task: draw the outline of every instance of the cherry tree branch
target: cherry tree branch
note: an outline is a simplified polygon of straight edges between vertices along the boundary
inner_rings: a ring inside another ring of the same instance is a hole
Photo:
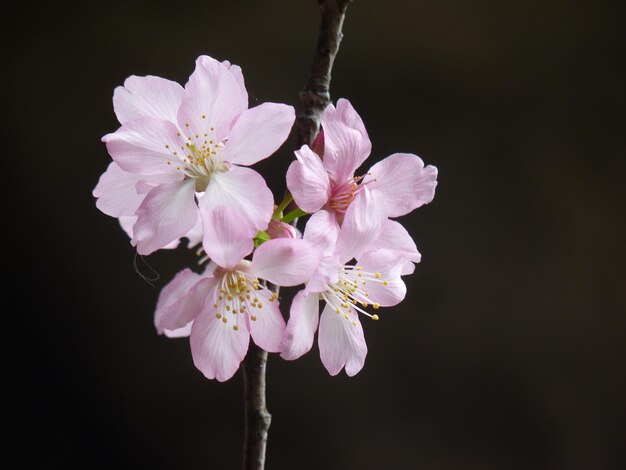
[[[346,11],[352,0],[318,0],[321,16],[321,21],[317,45],[314,56],[309,79],[304,89],[300,94],[300,100],[304,108],[298,113],[296,121],[298,132],[297,144],[298,148],[305,144],[310,145],[318,134],[320,127],[320,119],[324,109],[330,102],[330,84],[332,67],[343,36],[342,29]]]
[[[266,366],[268,353],[251,342],[248,353],[243,363],[245,419],[245,428],[243,470],[264,470],[266,447],[268,432],[271,422],[271,414],[267,411],[265,394],[266,384]]]
[[[330,101],[330,92],[331,70],[343,36],[342,28],[347,6],[353,0],[318,0],[321,16],[321,20],[317,45],[314,56],[309,80],[299,96],[304,108],[298,113],[296,124],[298,132],[297,143],[298,148],[305,144],[311,144],[319,132],[322,112]],[[248,353],[243,363],[245,423],[243,470],[264,470],[268,432],[271,422],[271,414],[267,411],[265,394],[266,384],[265,378],[268,353],[251,342]],[[291,222],[296,223],[297,217]]]

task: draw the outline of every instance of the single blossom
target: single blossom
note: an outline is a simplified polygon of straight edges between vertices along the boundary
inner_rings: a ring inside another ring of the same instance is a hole
[[[314,149],[323,149],[323,155],[318,154],[306,145],[294,153],[297,159],[290,166],[287,173],[287,185],[297,205],[306,212],[313,213],[323,208],[331,213],[340,225],[350,204],[359,197],[365,186],[378,190],[383,194],[386,216],[391,217],[398,217],[406,214],[419,207],[432,201],[437,181],[437,169],[430,165],[425,167],[423,161],[414,154],[396,153],[373,165],[364,175],[355,176],[355,172],[371,153],[371,143],[361,117],[356,112],[348,100],[339,99],[336,108],[331,104],[326,108],[321,119],[323,132],[313,144]]]
[[[320,210],[311,216],[304,231],[304,239],[321,248],[323,257],[318,268],[306,284],[306,288],[297,293],[293,301],[283,343],[282,357],[289,360],[297,359],[311,349],[315,332],[319,326],[318,343],[322,362],[331,375],[336,375],[344,368],[350,377],[359,372],[364,365],[367,349],[359,314],[378,320],[378,315],[367,312],[366,308],[371,307],[376,310],[380,307],[396,305],[405,297],[406,287],[400,276],[406,260],[397,253],[374,244],[386,224],[383,194],[379,191],[363,187],[362,194],[347,209],[342,227],[337,226],[334,215],[330,211]],[[326,303],[320,318],[319,311],[320,299]],[[354,258],[355,264],[348,263]]]
[[[118,217],[125,217],[126,225],[132,224],[132,241],[140,254],[148,254],[181,238],[198,226],[206,226],[211,210],[218,206],[231,206],[241,217],[241,222],[250,231],[265,230],[273,212],[273,197],[263,178],[255,171],[247,167],[273,154],[287,138],[295,117],[293,108],[284,104],[266,103],[248,109],[248,98],[240,68],[227,62],[221,63],[207,56],[200,56],[196,62],[196,67],[184,88],[177,83],[155,76],[131,77],[114,92],[114,108],[121,125],[118,130],[102,138],[116,166],[107,177],[111,182],[96,188],[95,195],[99,198],[99,207],[106,207]],[[118,185],[128,188],[128,202],[124,203],[112,196],[110,187]],[[203,240],[205,251],[212,256],[213,245],[205,233]],[[127,179],[136,180],[133,193]]]
[[[210,221],[206,225],[213,241],[220,248],[215,251],[212,261],[203,275],[197,274],[188,269],[181,272],[161,292],[155,314],[155,324],[158,332],[171,336],[190,335],[191,349],[195,365],[207,378],[225,381],[232,377],[247,353],[250,337],[260,347],[269,352],[281,351],[285,327],[285,323],[278,305],[277,294],[266,287],[264,280],[279,286],[295,286],[309,279],[319,263],[321,254],[319,249],[303,239],[281,238],[267,241],[255,250],[251,260],[244,259],[253,249],[253,241],[240,215],[231,208],[219,205],[209,215]]]

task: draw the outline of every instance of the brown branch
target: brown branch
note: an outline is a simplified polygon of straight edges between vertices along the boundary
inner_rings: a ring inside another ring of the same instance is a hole
[[[305,144],[311,144],[319,132],[321,114],[330,101],[330,86],[332,66],[343,36],[342,28],[347,6],[353,0],[318,0],[321,16],[317,47],[314,55],[310,78],[299,96],[304,108],[298,114],[296,121],[298,132],[297,144],[298,148]],[[245,423],[243,470],[264,470],[268,432],[271,422],[271,416],[266,407],[265,389],[266,385],[265,380],[267,353],[252,342],[243,364]]]
[[[324,109],[330,102],[330,92],[331,70],[343,36],[342,29],[346,10],[351,0],[318,0],[321,14],[321,21],[317,45],[314,56],[309,79],[304,89],[299,95],[304,108],[298,114],[296,122],[298,133],[297,148],[305,144],[310,145],[318,134],[320,126],[320,119]]]
[[[244,445],[243,470],[264,470],[266,445],[271,420],[271,416],[266,407],[265,391],[266,385],[265,377],[267,358],[268,353],[251,342],[248,353],[243,363],[244,391],[245,434]]]

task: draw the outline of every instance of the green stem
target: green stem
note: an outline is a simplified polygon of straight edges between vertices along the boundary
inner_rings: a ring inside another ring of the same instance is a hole
[[[294,220],[298,218],[303,216],[308,215],[308,213],[299,208],[296,208],[296,209],[290,212],[284,216],[281,220],[286,223],[292,222]]]
[[[288,191],[283,200],[277,207],[274,213],[273,218],[281,218],[282,214],[285,209],[293,200],[293,198],[290,192],[289,193]]]

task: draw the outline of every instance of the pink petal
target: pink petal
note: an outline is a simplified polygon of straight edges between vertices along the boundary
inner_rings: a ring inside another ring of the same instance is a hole
[[[241,67],[237,65],[232,64],[228,61],[222,61],[223,65],[228,68],[229,71],[237,83],[239,87],[242,100],[247,104],[248,102],[248,96],[247,91],[245,87],[244,79]]]
[[[116,163],[125,171],[139,175],[178,174],[179,180],[185,176],[176,170],[177,157],[172,156],[169,149],[180,147],[182,141],[178,134],[178,128],[170,122],[147,117],[143,117],[126,123],[115,132],[105,135],[102,139],[106,144],[108,152]]]
[[[203,235],[203,227],[202,218],[199,216],[195,224],[184,236],[188,240],[187,247],[191,248],[201,243]]]
[[[417,155],[398,153],[390,156],[377,163],[369,170],[368,185],[371,189],[378,189],[384,194],[387,217],[396,217],[404,215],[419,207],[432,201],[437,183],[437,168],[430,165],[425,167],[423,162]]]
[[[318,342],[322,362],[331,375],[337,375],[345,365],[346,375],[353,376],[362,369],[367,353],[367,349],[361,324],[356,314],[352,309],[346,320],[344,313],[339,314],[327,304],[321,316],[319,327]]]
[[[301,290],[294,298],[291,305],[289,321],[288,321],[284,336],[281,357],[287,360],[293,360],[297,359],[306,353],[311,349],[314,339],[314,335],[317,329],[319,321],[319,296],[316,294],[307,295]]]
[[[415,265],[413,262],[409,261],[405,261],[402,267],[401,271],[401,275],[409,275],[414,273],[415,269]]]
[[[137,245],[138,254],[147,255],[182,237],[195,225],[198,215],[198,210],[194,199],[195,181],[191,179],[178,182],[159,185],[148,193],[143,202],[136,212],[138,219],[134,227],[133,243]]]
[[[155,76],[131,76],[125,80],[124,85],[115,89],[113,99],[114,110],[120,123],[124,124],[131,120],[143,117],[150,117],[177,123],[177,114],[181,103],[184,90],[178,83]]]
[[[159,334],[163,334],[164,330],[176,330],[184,327],[196,317],[201,311],[208,293],[215,283],[214,278],[205,278],[187,268],[177,273],[175,277],[162,289],[157,302],[154,321],[156,327]]]
[[[405,228],[399,222],[387,219],[384,223],[382,230],[379,236],[372,244],[369,249],[374,250],[382,248],[394,251],[404,257],[408,260],[415,263],[419,263],[421,259],[421,255],[418,251],[412,238]]]
[[[366,186],[362,188],[355,199],[348,208],[337,240],[336,253],[339,257],[340,261],[344,264],[353,258],[359,257],[368,247],[371,243],[379,237],[381,231],[386,218],[382,194],[376,190],[370,191]]]
[[[264,103],[241,113],[231,130],[226,144],[220,156],[222,160],[241,165],[251,165],[270,156],[284,143],[288,136],[295,119],[295,112],[292,106],[275,103]]]
[[[202,212],[203,228],[203,246],[205,251],[210,258],[221,267],[232,268],[254,249],[253,237],[257,232],[244,222],[234,209],[224,206],[217,206],[208,213]]]
[[[311,216],[306,225],[303,238],[322,250],[323,256],[329,256],[334,253],[340,228],[334,213],[324,210],[320,210]]]
[[[117,219],[121,227],[131,240],[131,246],[137,246],[133,239],[133,228],[137,220],[137,216],[121,216]],[[162,249],[174,249],[178,247],[180,243],[179,239],[173,241],[162,247]]]
[[[406,286],[400,276],[405,265],[406,259],[398,255],[398,253],[384,249],[379,249],[374,251],[369,251],[358,259],[358,265],[363,267],[363,272],[379,273],[380,275],[378,282],[373,280],[368,282],[367,287],[369,298],[372,303],[377,303],[381,306],[391,306],[396,305],[402,301],[406,295]]]
[[[197,316],[193,324],[190,339],[192,355],[195,366],[209,379],[216,379],[221,382],[230,379],[238,369],[248,350],[250,334],[245,325],[240,322],[236,331],[233,327],[236,323],[232,321],[223,321],[227,317],[218,317],[208,308]]]
[[[330,195],[330,185],[328,175],[318,155],[313,152],[309,147],[305,145],[300,150],[295,152],[297,160],[292,162],[288,169],[286,178],[288,187],[297,205],[303,210],[310,213],[316,212],[327,202]]]
[[[250,333],[254,342],[263,349],[269,352],[280,352],[282,348],[282,341],[286,325],[279,308],[277,300],[270,300],[273,293],[266,289],[255,291],[256,296],[260,301],[253,306],[250,302],[247,303],[248,323]]]
[[[317,269],[306,284],[305,293],[320,293],[329,289],[329,284],[335,284],[338,280],[338,271],[341,265],[338,256],[326,256],[321,261]]]
[[[218,142],[226,138],[235,120],[247,107],[247,101],[243,98],[239,84],[233,75],[226,66],[208,56],[200,56],[196,61],[196,67],[185,86],[185,90],[181,106],[178,115],[178,121],[180,128],[191,134],[200,134],[209,133],[214,128],[214,134]]]
[[[294,286],[306,282],[316,269],[320,261],[321,253],[319,249],[303,239],[293,239],[281,238],[267,241],[255,250],[249,272],[254,276],[268,281],[279,286]]]
[[[324,156],[324,167],[334,176],[334,180],[338,183],[343,183],[352,177],[355,171],[365,160],[371,152],[371,143],[368,136],[361,118],[356,112],[348,100],[339,99],[336,108],[331,104],[325,109],[321,121],[324,132],[325,147]]]
[[[193,323],[193,320],[183,327],[179,328],[175,330],[171,330],[165,329],[164,331],[164,335],[169,338],[173,338],[188,337],[190,336]]]
[[[132,247],[136,244],[132,242],[133,234],[133,228],[137,220],[137,216],[121,216],[117,219],[121,227],[131,240]]]
[[[233,208],[257,231],[266,229],[271,218],[274,206],[272,193],[267,186],[264,179],[254,170],[233,165],[227,172],[214,173],[204,195],[200,199],[199,204],[202,214],[210,212],[214,207],[222,205]]]
[[[93,195],[97,198],[96,205],[102,212],[113,217],[128,216],[134,215],[136,210],[143,200],[144,196],[137,193],[136,187],[139,177],[123,170],[113,161],[101,176],[97,185],[93,191]]]

